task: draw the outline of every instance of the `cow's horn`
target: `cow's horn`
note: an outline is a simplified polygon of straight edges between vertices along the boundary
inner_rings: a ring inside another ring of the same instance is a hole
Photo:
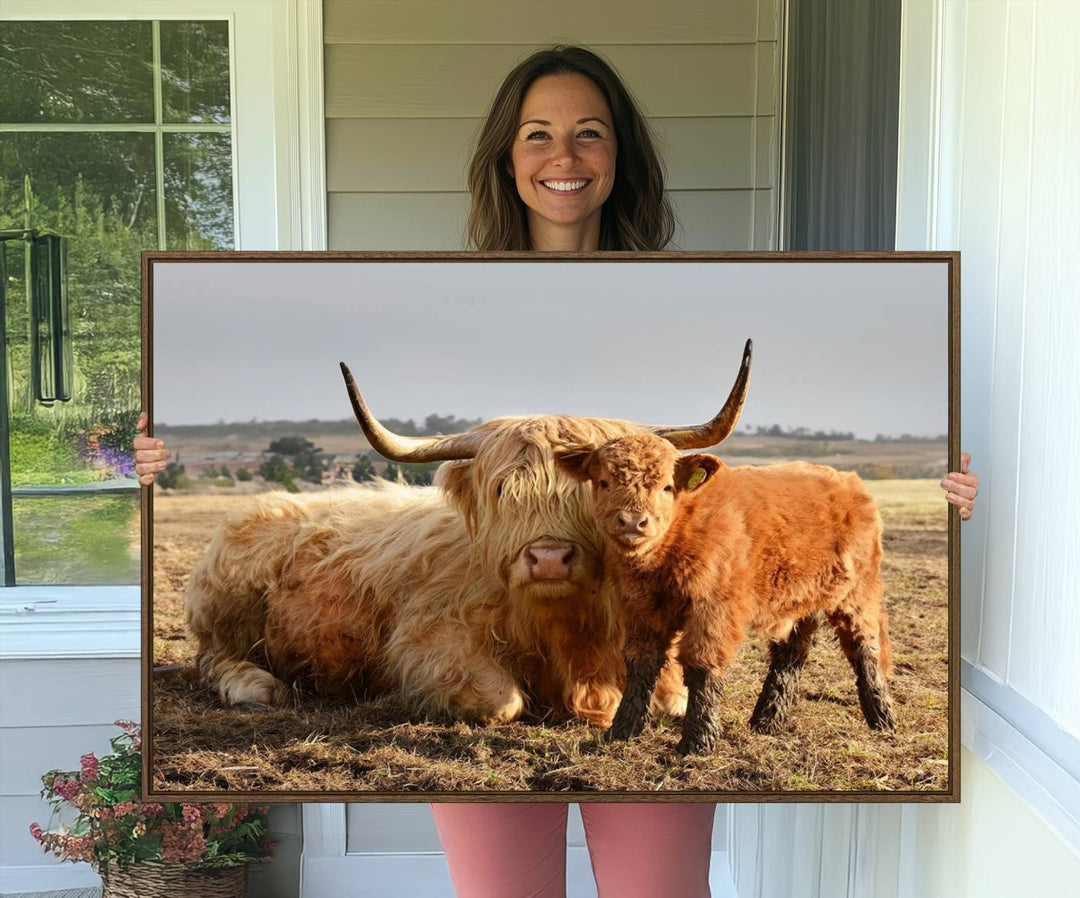
[[[412,437],[395,434],[384,427],[369,411],[350,371],[342,361],[341,367],[355,416],[372,447],[383,456],[397,462],[416,463],[468,459],[474,458],[482,438],[475,434],[467,433],[442,437]]]
[[[752,355],[752,341],[748,339],[745,345],[742,363],[734,385],[724,406],[712,420],[704,424],[685,426],[654,426],[647,428],[650,432],[666,439],[679,449],[697,449],[710,447],[719,444],[733,432],[739,419],[747,394]]]

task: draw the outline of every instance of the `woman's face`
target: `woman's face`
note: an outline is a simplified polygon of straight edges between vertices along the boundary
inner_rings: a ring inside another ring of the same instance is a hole
[[[530,237],[534,248],[594,249],[598,247],[601,210],[613,187],[617,146],[611,112],[599,88],[588,78],[579,74],[546,75],[536,80],[526,93],[519,114],[519,122],[511,150],[511,165],[518,192],[527,209]]]

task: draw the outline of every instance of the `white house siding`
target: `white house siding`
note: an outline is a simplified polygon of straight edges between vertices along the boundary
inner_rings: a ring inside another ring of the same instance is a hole
[[[497,85],[513,65],[537,47],[559,42],[589,44],[612,61],[648,112],[669,171],[668,183],[680,225],[675,240],[680,249],[776,249],[777,192],[774,188],[779,133],[775,124],[779,100],[779,0],[739,0],[717,4],[708,0],[679,0],[665,5],[643,0],[608,0],[586,3],[561,0],[540,6],[521,0],[446,4],[437,0],[329,0],[324,5],[328,219],[328,244],[331,249],[463,249],[467,201],[464,176],[477,132]]]
[[[83,619],[70,628],[61,620],[41,620],[64,615],[41,610],[13,615],[10,609],[25,603],[5,594],[4,640],[0,650],[0,782],[0,895],[51,893],[70,888],[95,888],[100,881],[88,864],[60,864],[44,853],[28,832],[33,821],[49,826],[51,809],[40,797],[41,775],[50,769],[78,770],[82,754],[111,752],[109,740],[122,732],[112,724],[116,719],[141,719],[138,614],[127,595],[131,588],[103,588],[94,592],[117,594],[113,608],[105,597],[97,596],[101,608],[99,616],[111,618],[104,632],[113,648],[97,651],[88,635],[96,631],[96,622]],[[278,848],[273,862],[253,868],[247,894],[261,898],[289,898],[296,895],[299,882],[300,806],[276,805],[271,808],[270,829]],[[13,594],[45,595],[47,587],[21,587],[9,591]]]
[[[962,655],[964,667],[960,805],[763,808],[734,808],[729,841],[739,896],[759,898],[873,895],[877,898],[982,898],[1074,893],[1080,878],[1080,699],[1075,668],[1080,642],[1077,590],[1080,567],[1080,481],[1074,465],[1080,427],[1080,257],[1075,249],[1080,228],[1080,110],[1080,4],[1053,0],[904,0],[897,238],[899,249],[960,249],[962,273],[962,441],[983,481],[976,513],[962,528]]]
[[[91,751],[102,753],[110,751],[109,740],[121,732],[111,723],[118,718],[139,719],[139,660],[135,657],[11,658],[9,653],[16,641],[12,638],[0,658],[0,688],[4,697],[0,709],[0,894],[41,891],[96,884],[98,879],[87,864],[57,866],[28,834],[31,821],[47,826],[51,809],[40,797],[41,775],[51,769],[78,770],[80,756]]]

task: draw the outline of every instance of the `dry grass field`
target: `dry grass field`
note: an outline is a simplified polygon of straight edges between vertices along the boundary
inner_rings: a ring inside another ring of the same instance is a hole
[[[171,793],[220,791],[273,793],[320,792],[544,791],[548,792],[635,791],[939,791],[947,788],[948,712],[946,507],[936,480],[868,480],[885,522],[885,580],[895,671],[890,683],[899,723],[895,735],[869,731],[859,711],[853,674],[829,628],[823,626],[801,680],[798,701],[781,735],[753,735],[746,726],[768,667],[762,643],[748,640],[726,678],[722,716],[723,738],[714,756],[682,759],[673,752],[679,737],[679,720],[659,719],[630,744],[606,745],[597,730],[580,723],[523,722],[492,727],[410,718],[394,697],[337,699],[297,694],[292,709],[263,713],[230,711],[187,669],[154,679],[152,716],[153,790]],[[190,663],[194,649],[183,632],[182,601],[186,579],[225,514],[255,500],[254,495],[170,495],[158,491],[154,501],[154,664]]]

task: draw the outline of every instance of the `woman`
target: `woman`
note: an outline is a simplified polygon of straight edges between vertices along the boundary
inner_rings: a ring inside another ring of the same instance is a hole
[[[671,242],[675,221],[663,187],[663,173],[642,114],[614,71],[596,55],[580,47],[560,47],[536,52],[511,71],[499,89],[485,123],[467,176],[472,201],[468,224],[469,243],[477,250],[575,251],[662,250]],[[565,895],[565,832],[568,805],[560,803],[433,804],[433,811],[457,892],[463,898],[533,896],[548,898]],[[582,814],[600,897],[672,894],[690,898],[709,895],[708,877],[714,804],[583,804]],[[941,484],[965,520],[970,514],[978,483],[965,454],[962,472],[950,473]],[[169,457],[162,441],[140,436],[134,441],[140,483],[148,486]]]

